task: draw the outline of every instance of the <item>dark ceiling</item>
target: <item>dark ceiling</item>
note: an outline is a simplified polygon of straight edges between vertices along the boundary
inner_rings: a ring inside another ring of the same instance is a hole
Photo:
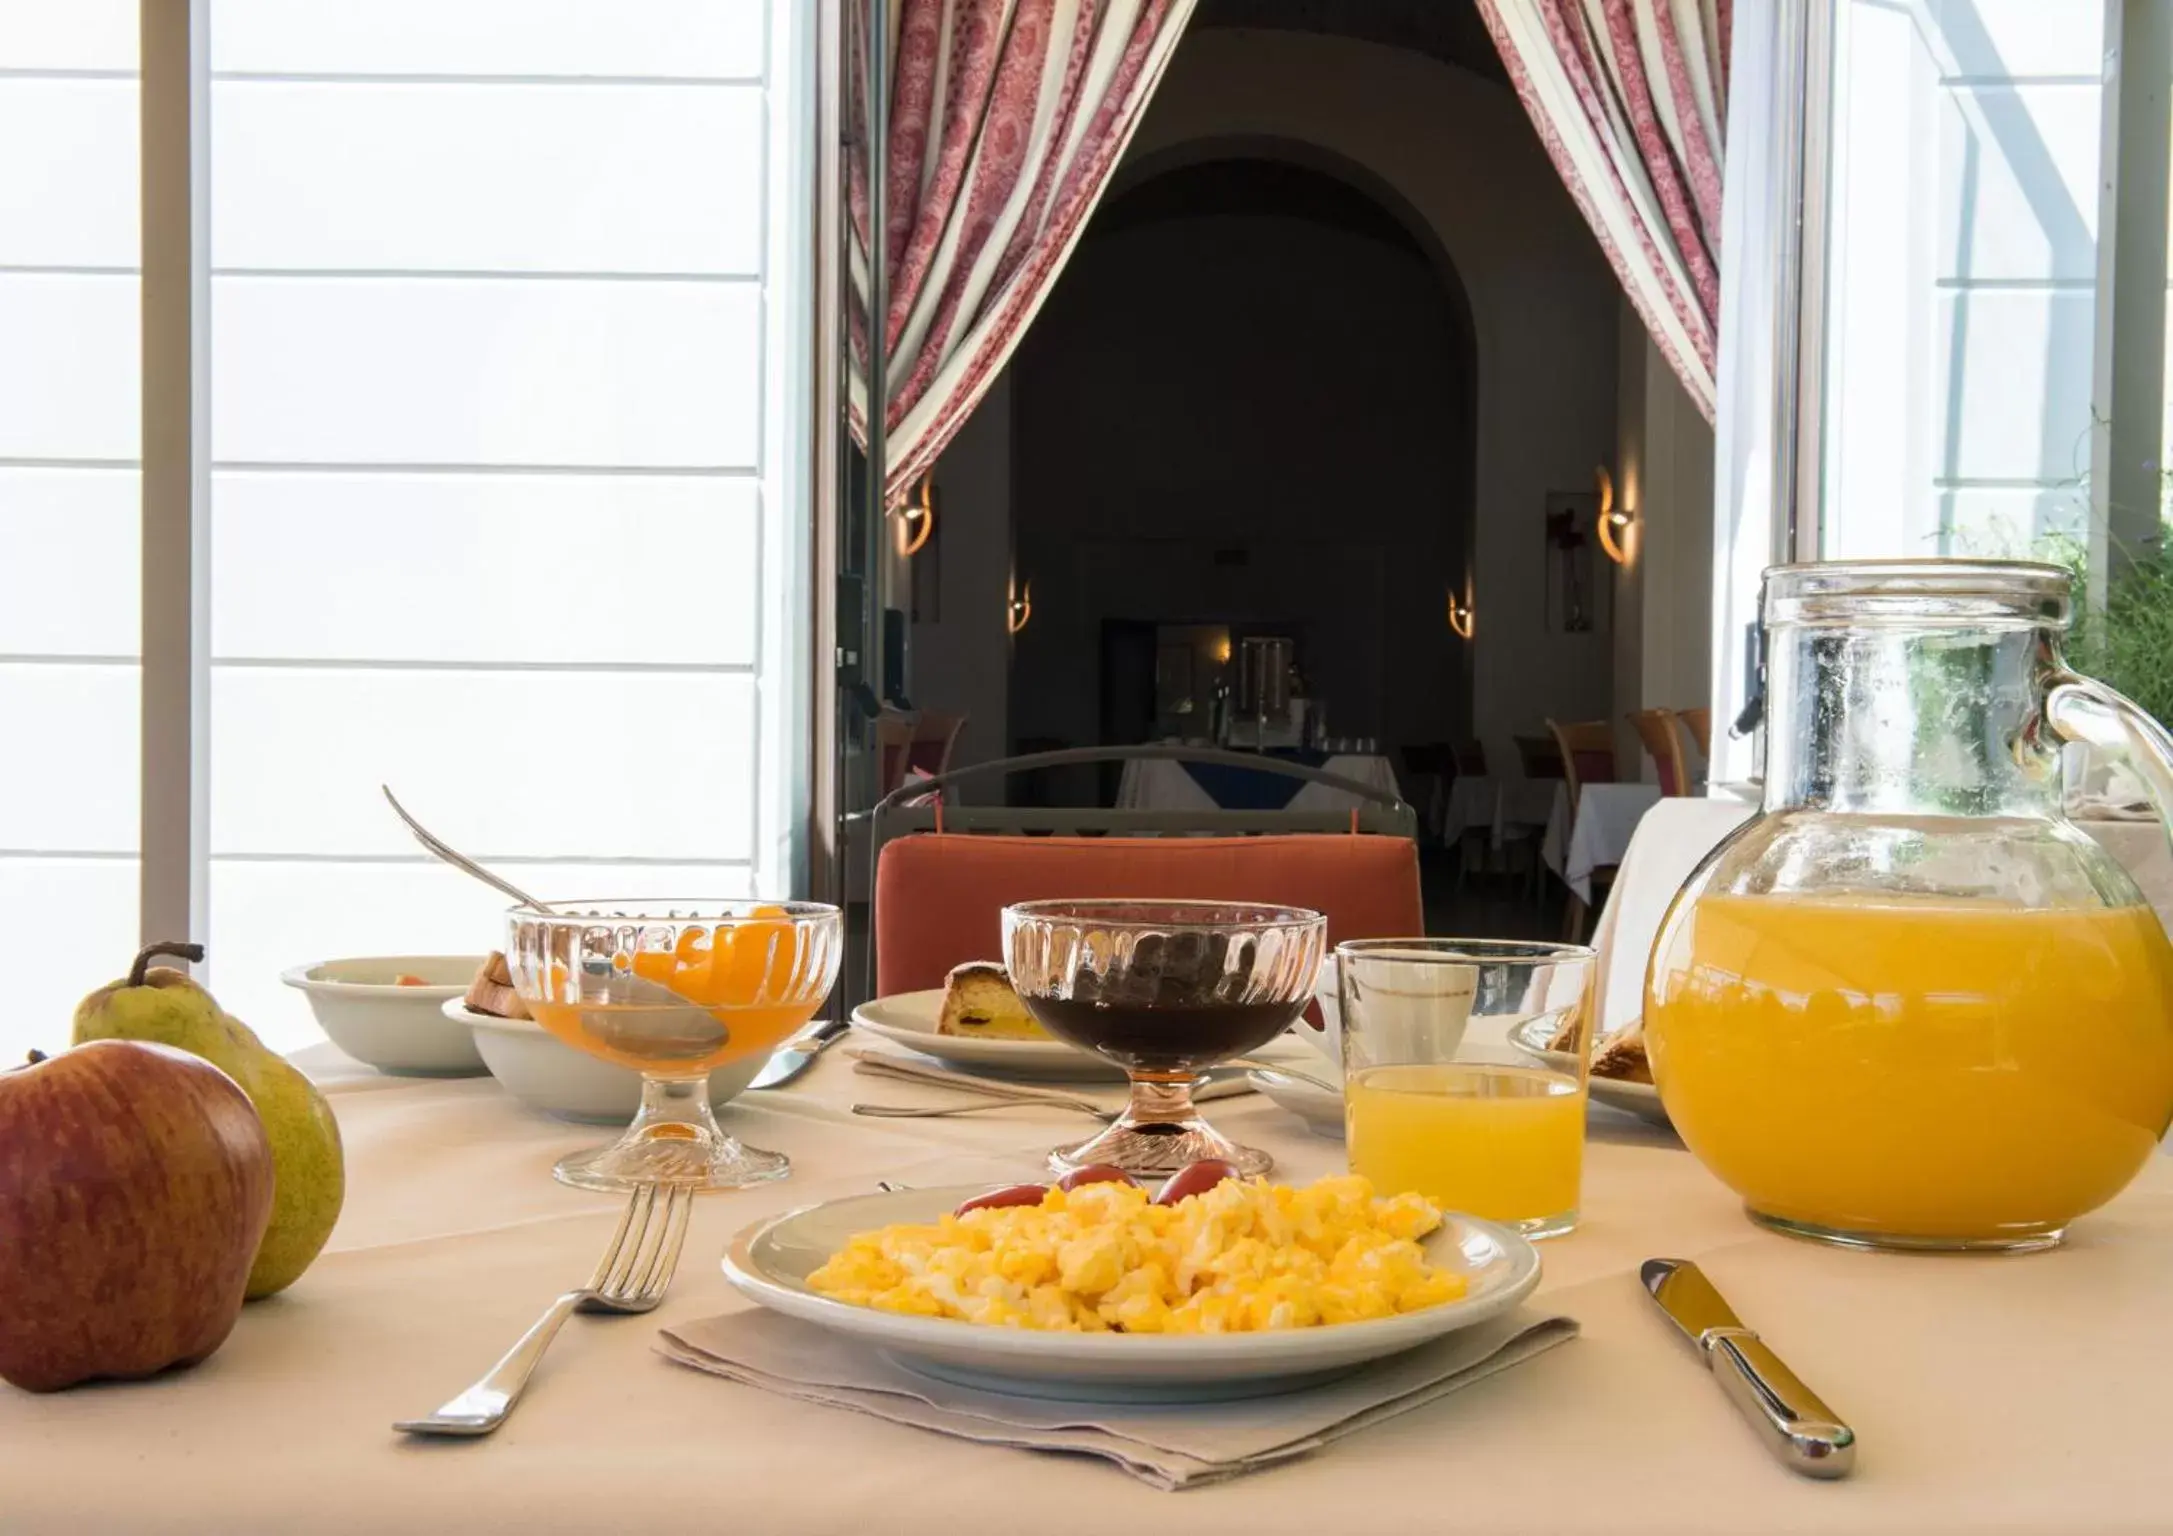
[[[1474,0],[1200,0],[1189,28],[1240,27],[1311,32],[1348,36],[1424,54],[1506,85],[1507,77]]]

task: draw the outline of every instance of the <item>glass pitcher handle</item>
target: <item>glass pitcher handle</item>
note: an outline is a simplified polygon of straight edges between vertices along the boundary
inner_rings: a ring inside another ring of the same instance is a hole
[[[2103,683],[2069,672],[2055,674],[2047,697],[2046,716],[2061,740],[2083,743],[2115,755],[2143,779],[2162,825],[2173,835],[2173,734],[2134,702]]]

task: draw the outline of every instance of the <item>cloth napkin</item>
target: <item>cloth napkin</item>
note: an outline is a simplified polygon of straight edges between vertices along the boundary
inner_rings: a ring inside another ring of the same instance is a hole
[[[1083,1403],[1013,1397],[945,1383],[909,1371],[877,1351],[807,1323],[753,1308],[663,1329],[658,1350],[681,1364],[792,1398],[832,1406],[987,1444],[1103,1457],[1151,1486],[1171,1491],[1200,1487],[1301,1456],[1347,1434],[1422,1406],[1568,1340],[1579,1331],[1574,1319],[1527,1308],[1309,1389],[1272,1396],[1206,1404]]]

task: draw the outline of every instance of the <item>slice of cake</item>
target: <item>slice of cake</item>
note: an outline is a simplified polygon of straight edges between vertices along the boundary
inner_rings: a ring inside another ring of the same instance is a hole
[[[970,962],[957,966],[947,975],[937,1033],[1009,1040],[1041,1040],[1049,1038],[1024,1007],[1001,964],[990,962]]]
[[[507,962],[502,953],[492,952],[471,982],[464,997],[465,1006],[475,1012],[510,1019],[528,1019],[530,1015],[514,987]]]

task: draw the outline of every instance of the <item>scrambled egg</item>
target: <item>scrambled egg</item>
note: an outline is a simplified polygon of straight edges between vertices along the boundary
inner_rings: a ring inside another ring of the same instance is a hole
[[[1047,1331],[1199,1334],[1299,1328],[1388,1317],[1463,1297],[1468,1286],[1463,1274],[1428,1264],[1417,1241],[1441,1225],[1440,1213],[1416,1193],[1376,1199],[1367,1179],[1328,1177],[1302,1189],[1234,1179],[1170,1206],[1154,1205],[1144,1189],[1113,1182],[1050,1190],[1039,1205],[978,1209],[928,1225],[895,1225],[856,1235],[808,1279],[812,1289],[835,1299],[891,1312]]]

